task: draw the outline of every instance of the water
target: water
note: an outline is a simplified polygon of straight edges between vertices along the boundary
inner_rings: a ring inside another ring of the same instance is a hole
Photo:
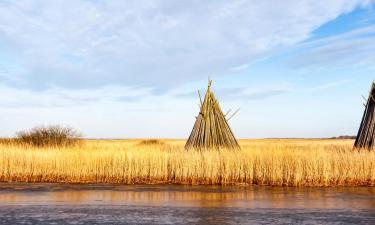
[[[50,184],[10,184],[0,183],[0,224],[373,224],[375,224],[375,187],[306,188],[266,187],[253,186],[249,187],[191,186],[165,185],[72,185]]]

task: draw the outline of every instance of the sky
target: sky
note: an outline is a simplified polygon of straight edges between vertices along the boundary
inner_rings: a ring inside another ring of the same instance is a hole
[[[231,1],[219,0],[198,1],[194,0],[139,0],[135,1],[121,0],[0,0],[0,137],[11,137],[18,131],[42,125],[57,124],[73,127],[88,138],[188,138],[199,110],[198,90],[204,93],[209,78],[213,80],[212,87],[223,111],[241,109],[229,122],[236,137],[243,138],[299,137],[304,138],[329,137],[344,135],[356,135],[364,108],[363,104],[375,75],[375,2],[368,0],[337,0],[319,1],[313,0],[257,1],[235,0]]]

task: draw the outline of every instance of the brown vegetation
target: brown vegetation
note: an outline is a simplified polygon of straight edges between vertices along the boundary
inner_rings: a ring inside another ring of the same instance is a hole
[[[372,150],[375,144],[375,82],[373,82],[371,88],[367,101],[360,126],[354,145],[355,148],[362,148],[370,150]]]
[[[228,121],[233,115],[227,118],[222,111],[216,98],[211,90],[212,81],[210,79],[204,100],[200,99],[200,111],[197,117],[191,133],[186,143],[185,148],[188,149],[194,148],[199,149],[210,149],[217,148],[236,149],[240,148],[236,139],[228,123]]]
[[[187,184],[251,185],[306,186],[366,185],[375,185],[375,152],[363,151],[356,151],[352,150],[353,140],[306,140],[274,139],[272,140],[239,140],[241,148],[237,151],[223,149],[219,151],[200,151],[194,150],[184,151],[184,140],[161,140],[164,144],[139,145],[140,140],[86,140],[84,145],[67,147],[47,147],[39,148],[28,145],[12,144],[0,144],[0,181],[9,182],[53,182],[76,183],[111,183],[134,184],[140,183]]]
[[[65,127],[57,125],[52,125],[50,126],[44,126],[36,127],[28,131],[22,131],[17,133],[16,137],[16,141],[23,144],[27,145],[31,145],[37,147],[46,147],[50,146],[55,147],[67,147],[72,146],[76,144],[80,141],[80,137],[79,133],[72,128],[68,127]]]
[[[143,139],[145,140],[141,140],[138,144],[139,145],[163,145],[166,143],[162,141],[157,139]]]

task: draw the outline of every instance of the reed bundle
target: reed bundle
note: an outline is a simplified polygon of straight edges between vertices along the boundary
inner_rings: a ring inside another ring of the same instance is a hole
[[[375,110],[375,84],[373,81],[371,88],[367,101],[359,130],[357,136],[354,146],[356,148],[361,148],[370,150],[373,149],[375,136],[375,114],[374,116]]]
[[[240,148],[236,139],[229,125],[226,117],[223,113],[216,98],[211,90],[212,81],[210,79],[203,103],[200,97],[200,111],[197,117],[194,126],[185,146],[186,149],[195,148],[199,149],[216,148],[236,149]]]

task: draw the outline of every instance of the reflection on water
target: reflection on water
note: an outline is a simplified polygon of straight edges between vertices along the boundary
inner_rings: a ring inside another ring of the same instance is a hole
[[[348,187],[326,188],[303,188],[281,187],[262,187],[256,186],[244,187],[198,186],[158,185],[157,186],[149,185],[69,185],[47,184],[0,184],[0,204],[34,205],[39,204],[78,204],[85,205],[89,204],[124,205],[198,207],[229,207],[252,208],[329,208],[333,209],[340,208],[368,208],[375,209],[375,187]]]
[[[138,222],[147,224],[152,223],[192,223],[219,224],[268,222],[281,224],[302,221],[312,223],[352,223],[375,224],[375,187],[303,188],[277,187],[261,187],[257,186],[243,187],[156,185],[72,185],[50,184],[10,184],[0,183],[0,222],[17,223],[30,222],[36,224],[49,224],[50,220],[67,225],[75,216],[77,224],[111,223],[124,223],[133,224]],[[14,218],[15,212],[18,216]]]

